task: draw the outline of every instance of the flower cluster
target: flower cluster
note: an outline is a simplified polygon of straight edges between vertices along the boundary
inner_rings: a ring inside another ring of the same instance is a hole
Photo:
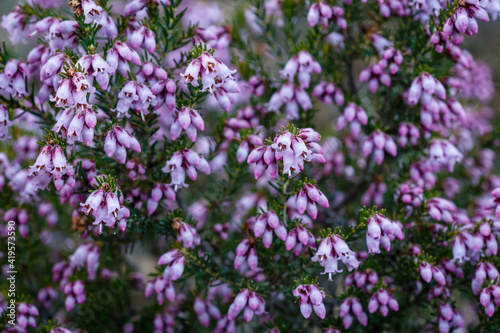
[[[340,260],[347,266],[349,271],[356,269],[360,264],[356,257],[354,252],[350,250],[346,242],[338,235],[330,235],[322,240],[315,254],[311,259],[312,261],[320,263],[325,269],[324,274],[328,273],[330,281],[332,278],[332,274],[342,273],[342,270],[338,270],[338,261]]]
[[[317,162],[324,163],[323,151],[320,145],[317,143],[321,137],[317,132],[309,128],[298,130],[296,134],[287,130],[280,133],[280,135],[275,137],[271,145],[263,146],[258,147],[251,152],[247,160],[247,164],[255,164],[254,173],[255,178],[259,179],[266,170],[272,178],[276,178],[278,169],[277,164],[278,161],[283,161],[283,174],[291,176],[296,174],[304,169],[304,162]]]
[[[171,158],[167,161],[165,167],[161,169],[165,173],[170,173],[171,177],[171,181],[170,185],[174,185],[174,189],[176,192],[178,187],[189,187],[185,182],[186,173],[191,180],[196,181],[197,177],[197,170],[210,175],[210,167],[206,159],[198,155],[197,153],[190,149],[185,148],[172,154]]]
[[[80,204],[82,212],[87,215],[92,215],[95,219],[93,224],[99,226],[99,233],[102,233],[103,224],[111,228],[116,225],[122,232],[126,229],[127,221],[126,219],[130,216],[130,212],[127,207],[123,206],[123,196],[117,187],[114,179],[108,177],[104,177],[97,180],[98,187],[88,196],[84,203]]]
[[[243,310],[244,319],[248,322],[250,322],[255,314],[259,316],[265,313],[265,302],[263,298],[257,293],[249,289],[244,289],[238,293],[233,302],[230,306],[228,312],[228,319],[231,320],[235,319],[238,314]]]
[[[390,251],[391,241],[398,237],[401,241],[404,237],[401,227],[397,222],[392,221],[383,215],[381,214],[376,214],[368,218],[367,225],[366,241],[369,253],[372,254],[380,253],[379,245],[381,245],[386,251]]]
[[[262,236],[264,247],[269,248],[272,242],[273,236],[273,230],[276,235],[279,238],[283,241],[286,241],[287,237],[287,233],[286,229],[283,225],[274,211],[269,211],[259,216],[254,223],[253,230],[256,238]]]

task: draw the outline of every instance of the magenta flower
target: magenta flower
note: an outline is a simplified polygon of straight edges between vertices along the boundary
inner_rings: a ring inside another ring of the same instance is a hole
[[[174,281],[178,279],[182,274],[184,270],[186,262],[186,258],[176,249],[173,249],[163,254],[158,260],[158,265],[162,266],[166,265],[163,273],[163,277],[168,281]]]
[[[72,267],[77,268],[81,268],[86,267],[89,281],[94,281],[96,278],[96,274],[99,267],[100,250],[98,246],[93,243],[89,242],[79,246],[72,255],[69,256],[69,262]]]
[[[220,320],[222,316],[218,307],[214,303],[207,299],[203,300],[201,297],[197,297],[194,302],[193,307],[195,312],[198,316],[198,319],[203,326],[208,327],[210,324],[210,317]]]
[[[340,312],[339,314],[342,318],[345,329],[348,329],[352,324],[355,316],[359,323],[364,326],[367,326],[368,318],[366,314],[363,310],[361,303],[357,297],[348,297],[343,300],[340,306]]]
[[[125,148],[129,148],[137,152],[141,152],[141,148],[138,140],[127,131],[119,126],[113,126],[106,134],[104,144],[104,149],[107,156],[110,157],[114,156],[120,163],[125,164],[127,157],[127,152]]]
[[[350,131],[353,138],[358,138],[361,132],[361,125],[367,125],[368,121],[368,117],[365,110],[361,107],[352,102],[349,102],[341,115],[337,119],[337,130],[341,131],[349,124]]]
[[[380,289],[372,295],[368,304],[368,309],[369,313],[373,313],[378,310],[385,318],[387,316],[389,309],[395,311],[399,311],[399,305],[397,301],[393,296],[389,294],[387,290],[383,289]]]
[[[318,2],[320,3],[315,3],[310,6],[308,11],[307,20],[310,26],[313,27],[319,23],[326,28],[328,25],[328,21],[332,16],[332,8],[324,2]]]
[[[204,52],[190,63],[183,74],[180,76],[184,78],[184,83],[191,83],[195,87],[199,87],[198,79],[201,78],[202,84],[201,91],[209,91],[210,93],[214,93],[214,88],[222,87],[226,83],[234,80],[232,74],[236,74],[236,70],[231,70],[223,63],[209,53],[208,52]]]
[[[312,233],[304,227],[299,225],[291,230],[289,232],[285,242],[286,249],[289,251],[293,249],[295,255],[297,256],[309,248],[315,249],[316,247],[315,239]]]
[[[20,327],[20,331],[26,331],[27,327],[30,326],[36,329],[36,319],[35,317],[39,316],[39,311],[34,305],[25,303],[26,302],[21,302],[17,304],[17,323],[16,327]]]
[[[326,196],[318,189],[313,185],[309,183],[305,183],[295,196],[290,199],[295,201],[295,207],[300,215],[304,214],[306,210],[308,214],[312,219],[316,219],[318,210],[316,203],[328,209],[329,205],[328,200]]]
[[[177,217],[172,223],[172,228],[178,232],[178,242],[182,241],[184,248],[190,248],[200,244],[200,237],[197,232],[195,228],[185,222],[181,221]]]
[[[436,103],[435,98],[434,100],[433,95],[441,99],[446,99],[446,90],[442,83],[435,78],[429,73],[424,72],[413,80],[407,95],[407,101],[409,105],[413,106],[417,104],[420,99],[423,106],[428,106]]]
[[[174,80],[165,78],[159,80],[151,86],[151,91],[156,98],[157,102],[154,109],[157,109],[164,105],[169,109],[167,110],[173,111],[175,107],[176,103],[176,97],[175,93],[177,88]]]
[[[287,237],[287,232],[286,228],[279,219],[276,213],[271,210],[259,216],[256,220],[253,226],[253,230],[256,238],[262,236],[263,243],[266,248],[269,248],[272,242],[273,238],[273,230],[276,235],[279,238],[283,241],[286,241]]]
[[[419,266],[419,271],[421,276],[424,281],[428,283],[433,279],[440,285],[445,285],[446,282],[445,277],[441,269],[437,268],[437,267],[426,262],[422,262]]]
[[[367,137],[363,143],[362,150],[364,156],[367,157],[372,154],[373,154],[376,163],[379,165],[383,164],[385,153],[384,155],[384,151],[390,155],[395,157],[397,154],[397,147],[394,141],[391,137],[380,130],[376,130],[371,134]]]
[[[321,67],[317,61],[306,51],[302,50],[295,56],[290,59],[285,66],[280,72],[281,77],[290,81],[292,81],[297,74],[299,83],[301,89],[308,89],[310,84],[311,77],[310,76],[311,73],[319,74],[321,71]]]
[[[457,311],[453,309],[449,303],[442,303],[439,307],[439,311],[440,313],[438,321],[438,325],[440,332],[449,332],[451,328],[464,328],[464,322],[462,316]]]
[[[88,24],[94,21],[97,22],[101,22],[103,9],[99,6],[92,0],[82,0],[81,4],[85,18],[84,24]]]
[[[410,123],[402,123],[399,127],[398,132],[399,136],[398,138],[398,142],[401,147],[405,147],[409,141],[412,146],[416,146],[420,137],[420,133],[418,129],[414,124]]]
[[[129,61],[138,66],[142,64],[141,60],[137,52],[131,48],[125,42],[117,41],[113,47],[109,49],[106,56],[106,60],[109,66],[109,73],[114,74],[118,68],[121,75],[128,78],[128,72],[130,72],[130,66],[128,62]]]
[[[267,170],[274,179],[277,175],[277,168],[276,161],[283,161],[283,174],[288,174],[290,178],[292,174],[296,174],[304,168],[304,162],[310,162],[315,161],[321,163],[325,162],[321,146],[317,143],[320,139],[320,134],[309,128],[299,130],[297,134],[286,131],[275,137],[271,146],[261,146],[254,149],[247,158],[247,164],[256,164],[254,171],[254,175],[257,180]]]
[[[464,2],[457,7],[451,17],[444,22],[443,31],[444,36],[448,37],[451,36],[455,44],[461,44],[463,38],[455,37],[452,35],[459,35],[460,33],[470,35],[478,33],[478,25],[476,18],[483,21],[488,22],[489,18],[488,14],[484,8],[476,1],[470,0],[472,1]]]
[[[257,268],[258,263],[258,259],[257,252],[254,246],[254,241],[249,239],[243,239],[239,244],[236,249],[234,260],[234,268],[239,269],[243,263],[247,263],[250,270],[255,271]]]
[[[167,162],[165,166],[162,170],[165,173],[170,173],[171,177],[171,182],[169,185],[174,185],[174,190],[177,191],[178,186],[183,187],[188,187],[188,185],[184,183],[185,179],[186,173],[191,180],[196,181],[197,177],[197,170],[210,175],[210,167],[207,161],[192,150],[185,148],[185,149],[175,152]]]
[[[197,137],[197,130],[203,131],[205,127],[203,119],[197,111],[193,109],[183,106],[177,113],[174,118],[170,131],[172,140],[176,140],[181,134],[182,130],[184,130],[188,138],[193,142],[195,142]]]
[[[344,95],[341,89],[337,87],[334,83],[328,82],[322,82],[315,86],[312,92],[312,96],[317,98],[327,105],[332,103],[334,101],[338,106],[342,106],[345,100]]]
[[[11,97],[17,99],[27,96],[26,86],[25,79],[28,73],[28,68],[25,62],[19,61],[15,59],[10,59],[5,65],[4,69],[2,73],[0,73],[0,94],[6,97]]]
[[[307,92],[302,88],[293,84],[293,82],[287,82],[272,95],[270,100],[267,106],[270,111],[274,111],[278,112],[284,104],[285,105],[286,117],[291,120],[299,118],[299,105],[305,111],[312,109],[312,104],[309,96]]]
[[[11,127],[13,123],[9,120],[9,112],[6,106],[2,104],[1,106],[0,104],[0,140],[5,140],[9,138],[8,133],[9,128]]]
[[[390,251],[391,241],[395,239],[396,237],[401,240],[405,237],[402,231],[402,226],[397,222],[392,221],[383,215],[381,214],[376,214],[368,218],[367,224],[366,241],[369,254],[379,254],[380,252],[379,245],[380,247],[380,243],[386,251]]]
[[[172,283],[167,279],[162,276],[156,277],[147,284],[145,290],[145,296],[150,297],[154,293],[156,293],[156,297],[159,304],[162,305],[166,299],[171,302],[174,302],[176,297],[176,291]]]
[[[456,205],[452,202],[446,199],[436,197],[428,200],[427,203],[427,207],[429,215],[434,219],[438,221],[442,221],[448,223],[452,223],[453,219],[452,215],[457,209]]]
[[[322,319],[324,319],[326,315],[326,310],[324,305],[323,300],[326,296],[323,290],[320,290],[316,285],[312,284],[301,284],[296,287],[292,292],[293,296],[300,297],[300,310],[304,318],[308,319],[313,311]]]
[[[339,273],[343,271],[338,269],[338,260],[340,260],[347,266],[349,271],[357,269],[360,263],[356,258],[354,253],[348,246],[341,236],[333,234],[323,239],[320,244],[315,254],[311,259],[312,261],[320,263],[325,269],[324,274],[329,274],[329,280],[332,280],[331,275]]]
[[[259,316],[265,313],[265,301],[260,295],[253,291],[249,289],[243,289],[235,298],[233,302],[230,306],[228,312],[228,320],[233,320],[243,309],[244,313],[244,318],[246,322],[250,322],[255,314]]]
[[[461,162],[463,158],[463,154],[452,144],[448,140],[440,139],[434,139],[429,148],[429,157],[432,164],[437,168],[444,167],[450,172],[452,172],[456,163]]]
[[[176,197],[175,191],[168,185],[160,183],[156,183],[151,191],[151,196],[147,202],[147,209],[149,214],[153,214],[156,210],[160,202],[163,198],[167,199],[171,201],[175,201]]]
[[[78,281],[68,283],[64,285],[63,290],[64,294],[66,294],[66,298],[65,303],[66,311],[70,311],[78,304],[82,304],[86,300],[85,285],[81,280],[76,280]]]
[[[80,203],[81,208],[80,209],[85,215],[92,215],[96,220],[92,223],[99,226],[99,233],[102,233],[102,226],[105,225],[110,228],[116,225],[120,230],[124,231],[126,227],[126,220],[130,215],[129,210],[123,206],[123,196],[119,194],[116,185],[114,189],[110,183],[109,184],[110,179],[103,178],[101,184],[89,195],[84,203]]]

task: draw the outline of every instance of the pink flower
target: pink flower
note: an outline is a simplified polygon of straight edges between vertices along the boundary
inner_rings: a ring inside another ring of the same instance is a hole
[[[84,283],[80,279],[74,282],[68,283],[62,288],[64,293],[66,294],[65,306],[67,311],[71,311],[75,306],[76,304],[80,304],[84,302],[86,298],[85,287]]]
[[[285,242],[286,249],[289,251],[293,249],[295,255],[297,256],[309,248],[315,249],[316,247],[315,239],[312,233],[303,226],[299,225],[291,230],[290,231]]]
[[[155,35],[153,31],[147,27],[148,26],[143,25],[133,31],[129,39],[130,45],[132,48],[136,49],[140,46],[142,46],[146,49],[151,53],[155,53],[156,45]]]
[[[234,261],[234,268],[239,269],[244,262],[247,262],[249,268],[253,271],[257,270],[258,261],[257,252],[254,246],[252,241],[248,239],[243,239],[239,244],[236,249]]]
[[[420,137],[420,134],[418,129],[414,124],[410,123],[401,123],[399,127],[398,133],[398,135],[399,133],[398,142],[401,147],[405,147],[408,142],[413,146],[416,146]]]
[[[244,314],[244,318],[246,322],[250,322],[255,314],[259,316],[265,313],[265,301],[260,295],[253,291],[249,289],[243,289],[235,298],[233,302],[230,306],[228,312],[228,320],[233,320],[243,310]]]
[[[308,89],[310,84],[310,74],[312,73],[319,74],[321,71],[321,67],[317,61],[306,51],[302,50],[295,56],[290,59],[285,66],[283,70],[280,71],[280,74],[283,79],[287,79],[292,82],[296,74],[298,78],[299,84],[301,89]]]
[[[440,316],[439,314],[438,324],[440,332],[449,332],[451,327],[460,328],[464,328],[464,322],[462,316],[457,311],[453,309],[449,303],[442,303],[439,307]]]
[[[157,294],[157,300],[160,305],[162,305],[166,299],[171,302],[174,302],[176,297],[176,292],[172,282],[161,276],[156,277],[147,284],[145,290],[145,296],[148,297],[155,293]]]
[[[158,260],[157,264],[161,266],[166,265],[163,273],[163,277],[168,281],[174,281],[178,279],[182,274],[184,270],[186,262],[186,258],[176,249],[173,249],[163,254]]]
[[[349,102],[343,112],[337,119],[337,130],[341,131],[349,124],[350,131],[353,138],[358,138],[361,132],[361,125],[368,125],[368,117],[365,110],[361,107],[352,102]]]
[[[300,309],[303,316],[307,319],[309,318],[313,309],[320,319],[324,319],[326,315],[326,310],[324,305],[323,300],[326,296],[323,290],[320,290],[316,285],[312,284],[301,284],[296,287],[292,292],[293,296],[300,297]]]
[[[129,61],[138,66],[142,64],[139,54],[124,42],[118,41],[113,47],[109,49],[107,53],[106,60],[109,66],[109,73],[114,74],[118,68],[121,75],[128,78],[128,72],[130,72],[130,67],[127,61]]]
[[[332,16],[332,8],[323,2],[318,2],[320,3],[315,3],[310,6],[308,11],[307,20],[310,26],[313,27],[319,23],[325,27],[329,26],[328,25],[328,21]]]
[[[182,241],[185,248],[190,248],[200,244],[200,237],[194,227],[184,222],[177,218],[172,223],[172,228],[178,232],[178,242]]]
[[[445,282],[445,277],[442,271],[438,268],[426,262],[422,262],[419,266],[419,271],[421,276],[424,281],[428,283],[433,279],[439,284],[441,285],[445,285],[446,281]]]
[[[82,0],[81,4],[85,18],[84,24],[88,24],[94,21],[97,22],[101,22],[103,9],[99,6],[92,0]]]
[[[363,143],[362,150],[364,156],[367,157],[372,154],[374,155],[375,161],[378,165],[382,165],[384,158],[384,151],[393,156],[397,156],[397,147],[394,141],[391,137],[384,133],[380,130],[376,130],[367,137]]]
[[[175,191],[167,184],[160,183],[156,183],[153,187],[151,191],[151,196],[149,200],[148,198],[147,205],[147,209],[149,214],[153,214],[156,210],[160,201],[163,197],[171,201],[175,201],[176,197]]]
[[[210,167],[207,161],[192,150],[186,148],[179,151],[175,152],[167,162],[165,166],[162,170],[165,173],[171,173],[171,181],[170,185],[173,185],[176,192],[178,186],[187,187],[188,185],[184,183],[185,179],[186,173],[191,180],[196,181],[197,177],[197,170],[210,175]]]
[[[286,117],[291,120],[299,118],[299,105],[305,111],[312,109],[312,104],[309,96],[307,92],[302,88],[293,84],[293,82],[287,82],[271,96],[271,98],[267,106],[270,111],[274,111],[278,112],[284,104],[285,105],[286,113]]]
[[[287,232],[286,228],[279,219],[276,213],[271,210],[259,216],[256,220],[253,226],[253,230],[256,238],[262,236],[264,247],[269,248],[272,242],[273,236],[273,230],[276,235],[279,238],[284,242],[287,238]]]
[[[83,109],[88,107],[87,99],[89,94],[93,94],[95,92],[95,88],[89,83],[85,74],[78,72],[71,73],[71,70],[69,70],[70,76],[62,81],[61,84],[57,90],[55,97],[50,101],[56,102],[56,106],[61,107],[77,108]]]
[[[359,262],[356,258],[354,252],[350,250],[347,244],[340,235],[332,234],[322,240],[315,254],[311,259],[312,261],[320,263],[325,268],[325,272],[321,274],[329,273],[329,280],[332,280],[332,274],[340,273],[343,271],[338,269],[338,261],[339,259],[347,266],[349,271],[351,271],[359,266]]]
[[[110,228],[116,225],[120,230],[124,231],[126,227],[126,220],[130,215],[129,210],[123,206],[123,196],[118,196],[118,189],[113,187],[109,182],[112,181],[112,178],[103,177],[99,186],[89,195],[84,203],[80,203],[81,208],[80,209],[85,215],[92,215],[95,219],[93,224],[99,226],[99,233],[102,233],[102,226],[105,225]]]
[[[369,253],[372,254],[376,254],[380,253],[379,247],[381,243],[386,252],[390,250],[391,241],[395,239],[396,237],[401,240],[405,237],[402,231],[402,226],[396,222],[392,221],[383,215],[381,214],[376,214],[368,218],[367,223],[366,241]]]
[[[429,156],[431,163],[438,169],[435,171],[438,171],[440,167],[444,167],[450,172],[452,172],[456,163],[461,162],[463,158],[463,154],[459,152],[457,148],[447,140],[441,139],[434,139],[429,148]]]
[[[420,99],[423,105],[428,105],[432,100],[432,94],[441,99],[446,99],[446,91],[442,83],[435,78],[431,74],[424,72],[413,80],[407,95],[407,101],[409,105],[413,106],[417,104]]]
[[[283,161],[284,167],[283,174],[288,174],[291,178],[292,174],[296,174],[304,168],[304,162],[310,162],[315,161],[321,163],[325,162],[321,146],[316,142],[320,140],[320,135],[312,129],[307,128],[298,130],[296,135],[288,131],[282,132],[279,137],[275,137],[271,146],[261,146],[254,149],[248,157],[247,164],[255,164],[254,175],[258,180],[266,170],[275,179],[277,175],[277,165],[276,161]]]
[[[315,86],[312,92],[312,96],[317,98],[326,104],[330,104],[334,101],[338,106],[342,106],[345,100],[344,95],[341,89],[335,86],[335,84],[330,82],[322,82]]]
[[[313,185],[309,183],[305,183],[295,196],[290,199],[295,201],[295,207],[300,215],[304,214],[306,210],[309,215],[312,219],[316,219],[318,210],[316,204],[316,203],[326,208],[330,207],[329,206],[328,199],[322,192]]]
[[[194,310],[198,317],[198,319],[203,326],[208,327],[210,324],[210,317],[220,320],[222,317],[219,309],[214,303],[207,299],[203,300],[201,297],[197,297],[194,302],[193,306]]]
[[[176,89],[177,89],[175,81],[171,79],[161,79],[154,83],[151,87],[151,91],[156,97],[157,102],[154,109],[158,109],[165,104],[169,111],[173,111],[175,107],[176,103]]]
[[[422,193],[424,192],[423,188],[417,185],[409,182],[406,182],[402,184],[401,183],[394,197],[398,202],[415,207],[420,207],[424,198]]]
[[[389,294],[387,290],[383,289],[380,289],[371,296],[368,306],[369,313],[373,313],[378,310],[385,318],[387,316],[389,309],[395,311],[399,311],[399,305],[395,298]]]
[[[230,70],[227,66],[207,52],[204,52],[190,63],[183,74],[180,76],[184,78],[184,83],[191,83],[193,87],[198,87],[198,79],[201,78],[202,82],[202,87],[200,91],[209,91],[210,93],[214,93],[214,88],[223,86],[226,82],[234,81],[232,74],[236,73],[236,70]]]
[[[28,68],[25,62],[19,61],[15,59],[10,59],[5,65],[4,69],[2,73],[0,73],[0,94],[6,97],[11,97],[17,99],[27,96],[26,85],[25,80],[28,73]]]
[[[107,132],[105,136],[104,149],[107,156],[110,157],[114,156],[120,163],[125,164],[127,157],[127,153],[125,148],[129,148],[137,152],[141,152],[141,148],[138,140],[127,131],[119,126],[114,126]]]
[[[387,190],[387,187],[384,181],[373,181],[368,187],[368,188],[361,198],[361,205],[368,206],[373,203],[376,207],[381,207],[384,201],[384,195]]]
[[[22,331],[26,331],[27,326],[30,326],[34,328],[37,326],[35,317],[39,316],[39,311],[34,305],[25,303],[25,302],[18,303],[16,308],[17,310],[17,324],[14,328]]]
[[[172,140],[176,140],[180,135],[183,129],[188,137],[192,142],[195,142],[197,137],[197,130],[204,131],[204,123],[203,119],[197,111],[183,106],[177,113],[172,124],[170,131]]]
[[[8,133],[9,128],[11,127],[13,123],[9,120],[9,114],[8,110],[6,106],[2,104],[1,106],[0,104],[0,140],[5,140],[9,138]]]
[[[446,199],[435,197],[428,200],[426,205],[428,210],[429,215],[434,219],[438,221],[442,221],[450,224],[453,220],[452,213],[454,213],[457,209],[456,205],[452,202]]]
[[[257,96],[262,96],[264,93],[266,87],[265,86],[265,79],[259,76],[251,76],[248,81],[249,85],[249,89],[250,93],[254,94]]]
[[[344,299],[340,306],[340,312],[339,314],[342,318],[345,329],[349,329],[352,324],[355,316],[361,325],[366,326],[368,321],[368,318],[366,314],[363,310],[362,306],[358,298],[350,296]]]

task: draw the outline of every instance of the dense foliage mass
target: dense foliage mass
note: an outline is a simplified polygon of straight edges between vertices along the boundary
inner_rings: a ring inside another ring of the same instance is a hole
[[[0,327],[3,332],[293,332],[500,332],[500,288],[498,242],[500,231],[500,177],[492,173],[499,143],[495,112],[487,106],[495,92],[490,69],[461,47],[465,35],[478,34],[478,22],[496,19],[500,12],[500,0],[310,0],[265,0],[229,1],[224,8],[215,3],[190,0],[70,0],[69,5],[58,0],[24,0],[1,19],[9,38],[0,50],[0,198],[2,277],[0,284]],[[9,271],[17,271],[15,295],[10,292]]]

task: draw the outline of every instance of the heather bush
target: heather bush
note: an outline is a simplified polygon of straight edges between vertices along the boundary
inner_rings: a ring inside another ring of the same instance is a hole
[[[500,332],[500,283],[498,247],[500,232],[500,177],[495,174],[496,152],[500,147],[497,113],[489,105],[496,93],[490,68],[463,48],[464,36],[480,33],[479,21],[495,20],[500,12],[500,0],[258,0],[215,2],[183,0],[23,0],[0,19],[7,37],[0,50],[0,200],[2,276],[0,284],[0,327],[3,332],[328,332]]]

